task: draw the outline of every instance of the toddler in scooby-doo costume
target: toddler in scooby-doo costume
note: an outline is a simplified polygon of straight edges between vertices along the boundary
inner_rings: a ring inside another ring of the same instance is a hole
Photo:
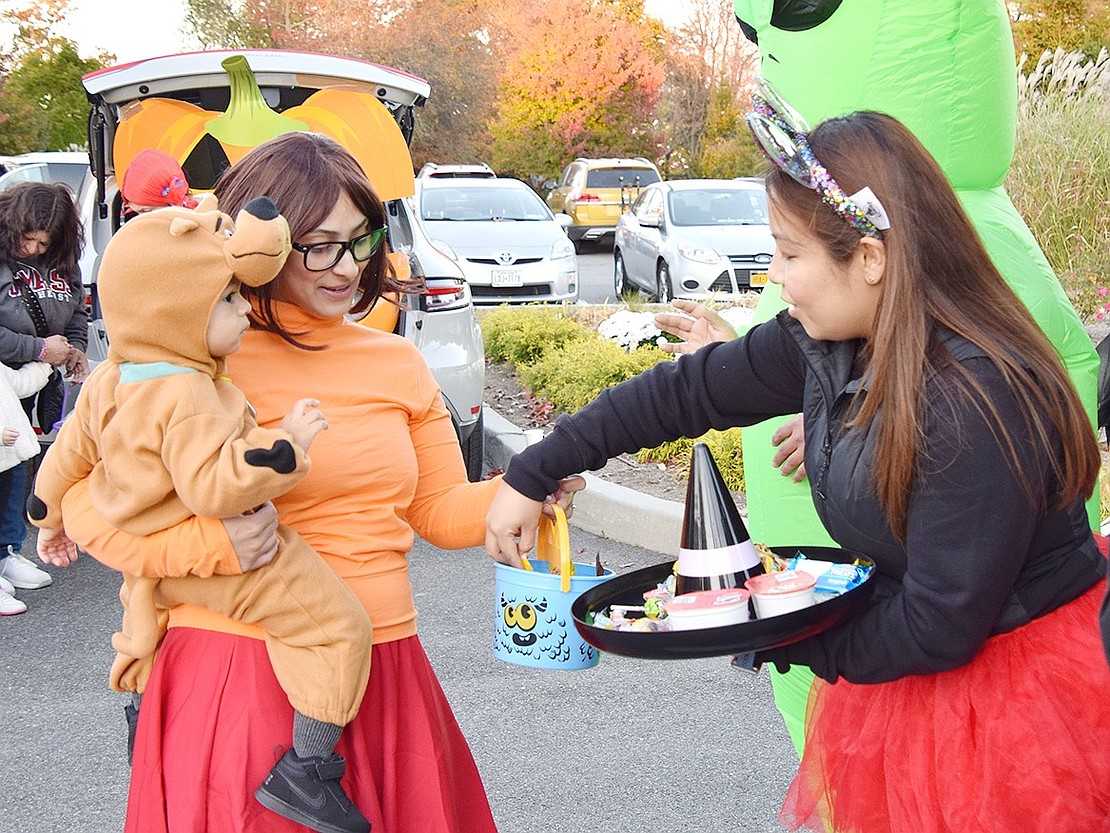
[[[176,206],[139,214],[122,227],[106,248],[99,278],[100,301],[111,342],[110,355],[86,381],[73,413],[41,464],[27,512],[40,531],[40,556],[72,545],[64,532],[60,507],[68,488],[87,477],[93,503],[108,522],[131,535],[145,535],[169,527],[193,515],[226,518],[247,512],[291,489],[308,472],[307,446],[327,424],[314,399],[299,400],[276,430],[258,428],[244,394],[224,374],[224,358],[238,349],[250,308],[238,288],[265,284],[278,274],[291,248],[288,224],[265,196],[249,202],[234,222],[218,210],[215,196],[207,195],[194,210]],[[339,786],[345,761],[333,751],[342,729],[358,710],[368,680],[372,627],[357,598],[297,533],[281,524],[278,552],[268,565],[234,575],[240,565],[198,565],[195,574],[157,578],[138,563],[121,590],[124,624],[112,641],[118,653],[110,675],[113,689],[142,693],[171,607],[190,603],[263,628],[272,666],[294,709],[293,743],[254,794],[267,808],[319,831],[368,831],[370,826]]]

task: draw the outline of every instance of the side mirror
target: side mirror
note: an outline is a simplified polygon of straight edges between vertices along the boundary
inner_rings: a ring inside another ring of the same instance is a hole
[[[652,214],[637,218],[640,225],[645,227],[660,228],[662,224],[661,216],[657,214]]]
[[[542,183],[542,187],[546,190],[551,190],[555,188],[557,184],[556,180],[552,179],[548,179]]]

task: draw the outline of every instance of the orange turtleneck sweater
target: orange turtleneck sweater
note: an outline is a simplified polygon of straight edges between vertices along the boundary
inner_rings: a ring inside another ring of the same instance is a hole
[[[416,614],[406,560],[416,534],[435,546],[450,549],[478,546],[485,540],[484,517],[501,479],[468,484],[451,421],[431,372],[415,347],[403,338],[344,321],[315,319],[294,305],[276,304],[279,319],[290,331],[308,333],[298,340],[324,350],[303,351],[259,330],[248,331],[241,350],[228,361],[229,372],[255,409],[260,427],[276,427],[295,401],[307,395],[319,399],[330,428],[317,436],[310,449],[311,470],[293,489],[275,501],[281,520],[296,529],[356,593],[371,616],[376,644],[414,635]],[[90,509],[85,488],[74,488],[62,504],[69,537],[109,566],[138,575],[239,573],[238,564],[218,521],[198,518],[140,540],[112,529]],[[190,626],[260,637],[258,629],[185,605],[171,611],[170,626]]]

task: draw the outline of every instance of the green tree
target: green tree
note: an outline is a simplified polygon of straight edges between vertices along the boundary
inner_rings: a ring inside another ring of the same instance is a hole
[[[269,30],[251,17],[241,2],[233,0],[186,0],[185,27],[204,49],[265,48],[273,45]]]
[[[717,178],[729,178],[757,173],[763,164],[763,156],[756,146],[747,128],[744,113],[738,105],[730,82],[722,76],[714,85],[710,92],[704,132],[699,143],[698,154],[691,168],[691,174],[698,177]]]
[[[38,107],[45,116],[47,125],[46,147],[31,147],[26,150],[60,150],[85,147],[87,143],[87,123],[89,108],[81,83],[82,76],[102,66],[100,60],[80,58],[73,43],[66,40],[55,52],[30,54],[10,75],[4,89],[5,95],[20,99]],[[12,121],[18,123],[20,115],[12,113]]]
[[[75,43],[53,33],[68,11],[68,0],[33,0],[29,2],[5,4],[0,11],[0,18],[16,32],[9,50],[5,53],[3,88],[0,94],[0,116],[4,121],[2,145],[10,152],[69,149],[86,146],[88,105],[81,83],[82,76],[104,65],[109,56],[85,59],[79,56]]]
[[[45,113],[36,105],[10,93],[6,88],[0,91],[0,154],[13,155],[46,147],[49,143],[49,125]]]
[[[1066,51],[1081,51],[1089,58],[1095,58],[1101,48],[1110,48],[1110,0],[1022,0],[1011,4],[1015,45],[1018,54],[1025,52],[1035,63],[1046,49],[1051,50],[1061,47]]]

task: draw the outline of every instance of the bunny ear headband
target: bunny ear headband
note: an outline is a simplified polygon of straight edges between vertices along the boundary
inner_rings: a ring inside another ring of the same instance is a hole
[[[807,141],[808,125],[803,117],[781,97],[767,81],[761,78],[759,82],[759,91],[753,95],[753,111],[747,115],[748,126],[764,154],[778,167],[803,186],[819,193],[822,200],[847,222],[863,235],[882,239],[883,231],[890,228],[890,223],[883,205],[868,186],[848,196],[814,155]]]

